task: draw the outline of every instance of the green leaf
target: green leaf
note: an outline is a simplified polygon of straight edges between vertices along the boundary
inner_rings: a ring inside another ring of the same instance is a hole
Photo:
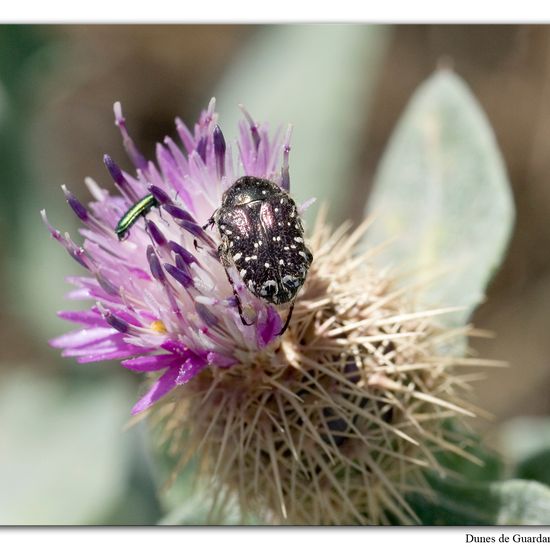
[[[0,80],[0,132],[2,132],[8,106],[8,101],[6,92],[4,86]]]
[[[360,132],[368,120],[368,113],[376,79],[389,36],[389,27],[376,25],[282,25],[263,28],[254,35],[239,57],[231,66],[217,90],[218,107],[223,131],[230,137],[236,137],[235,130],[241,114],[237,108],[237,104],[243,103],[257,121],[266,121],[275,126],[293,124],[292,150],[290,162],[291,193],[300,202],[313,197],[329,203],[332,218],[342,217],[353,199],[348,192],[353,184],[353,166],[360,153]]]
[[[433,499],[417,496],[411,498],[410,502],[423,525],[550,525],[550,489],[543,485],[532,481],[516,480],[488,483],[461,483],[432,480],[432,484],[436,492]]]
[[[224,509],[223,514],[217,511],[211,495],[203,488],[198,486],[191,490],[179,500],[179,504],[169,511],[159,522],[160,525],[243,525],[237,505],[234,501]]]
[[[538,481],[550,485],[550,430],[550,419],[546,417],[522,417],[508,421],[500,430],[499,437],[502,449],[509,461],[514,477]]]
[[[436,454],[439,465],[459,475],[460,478],[468,480],[468,482],[486,482],[501,481],[504,477],[505,471],[505,467],[501,456],[490,450],[476,443],[477,444],[465,446],[464,450],[477,458],[476,462],[452,452],[441,452]]]
[[[529,458],[531,456],[545,450],[550,450],[550,418],[546,417],[519,417],[508,421],[503,425],[499,431],[499,440],[504,452],[512,461],[516,463]]]
[[[84,384],[64,383],[53,377],[48,378],[18,369],[15,374],[4,376],[0,385],[0,432],[2,436],[0,458],[0,525],[69,525],[101,523],[106,512],[119,503],[125,491],[130,448],[128,441],[131,435],[123,430],[133,396],[127,385],[117,379],[110,378],[105,382],[89,382]]]
[[[530,456],[516,465],[514,473],[515,477],[527,480],[537,481],[546,485],[546,486],[550,486],[550,471],[549,467],[550,461],[550,449],[546,449]]]
[[[371,198],[367,207],[369,214],[375,214],[376,220],[366,239],[367,246],[374,246],[390,239],[397,239],[376,257],[383,267],[390,265],[408,273],[445,273],[431,283],[419,297],[424,304],[465,306],[465,310],[447,317],[449,324],[463,324],[483,298],[486,285],[500,265],[508,243],[514,219],[513,201],[503,161],[488,120],[466,84],[450,70],[438,70],[414,94],[391,139],[378,170]]]
[[[158,494],[158,488],[153,477],[153,468],[151,462],[151,453],[146,422],[141,422],[124,432],[124,439],[129,438],[128,444],[127,459],[125,463],[125,490],[113,508],[107,509],[98,522],[103,525],[155,525],[164,514]]]
[[[238,504],[233,496],[226,505],[221,506],[223,500],[220,494],[216,495],[221,501],[216,503],[212,493],[205,484],[208,480],[197,478],[197,469],[196,460],[191,460],[166,489],[166,481],[172,478],[172,473],[177,467],[178,457],[171,455],[166,445],[160,448],[153,448],[153,453],[156,483],[159,487],[163,487],[159,494],[163,507],[167,513],[159,520],[159,525],[227,525],[260,524],[256,518],[247,518],[243,521]]]
[[[502,455],[493,451],[482,445],[476,436],[465,432],[453,422],[447,424],[447,430],[452,439],[466,444],[464,450],[478,459],[482,465],[450,452],[441,452],[437,454],[438,462],[451,473],[445,479],[431,472],[427,477],[433,492],[432,499],[422,495],[414,495],[407,498],[424,525],[445,525],[548,524],[550,520],[550,489],[542,484],[521,479],[502,480],[507,471]]]

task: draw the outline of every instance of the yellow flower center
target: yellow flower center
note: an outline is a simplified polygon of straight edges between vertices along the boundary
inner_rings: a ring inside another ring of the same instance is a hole
[[[164,334],[168,332],[165,325],[162,320],[156,320],[151,323],[150,327],[153,331]]]

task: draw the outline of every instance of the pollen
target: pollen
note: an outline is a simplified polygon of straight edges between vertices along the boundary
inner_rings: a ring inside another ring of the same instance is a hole
[[[166,327],[163,321],[161,320],[154,320],[150,325],[151,330],[152,330],[158,333],[165,334],[168,332]]]

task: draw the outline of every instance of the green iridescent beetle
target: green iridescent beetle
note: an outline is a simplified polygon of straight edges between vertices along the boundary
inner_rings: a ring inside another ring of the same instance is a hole
[[[120,219],[115,229],[116,234],[120,240],[124,240],[127,236],[129,230],[139,218],[139,217],[144,216],[149,213],[152,208],[159,206],[159,203],[153,194],[148,194],[141,199],[129,208],[127,212]]]

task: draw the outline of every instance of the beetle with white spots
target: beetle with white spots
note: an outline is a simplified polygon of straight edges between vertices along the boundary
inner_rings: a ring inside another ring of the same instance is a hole
[[[218,253],[234,292],[242,322],[246,324],[250,324],[244,317],[238,293],[228,271],[228,267],[235,266],[247,288],[256,296],[272,304],[278,305],[291,304],[281,334],[285,331],[289,324],[295,299],[305,280],[313,258],[311,252],[304,243],[304,230],[294,201],[289,194],[274,182],[252,176],[245,176],[240,178],[223,194],[221,206],[214,213],[205,226],[216,225],[220,234],[221,242]],[[234,240],[229,240],[229,235],[233,235]]]

